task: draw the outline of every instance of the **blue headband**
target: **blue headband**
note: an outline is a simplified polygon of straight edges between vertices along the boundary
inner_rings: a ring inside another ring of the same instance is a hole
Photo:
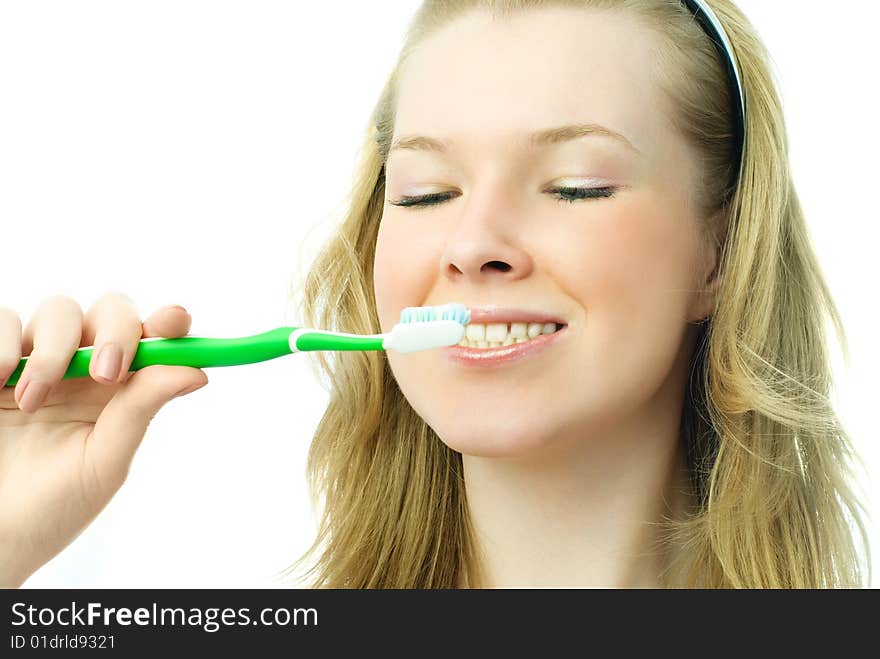
[[[722,25],[715,13],[704,0],[682,0],[684,5],[691,11],[704,30],[711,38],[725,63],[733,107],[735,131],[735,147],[734,151],[737,165],[737,181],[741,169],[745,136],[745,96],[740,76],[733,53],[733,49]]]

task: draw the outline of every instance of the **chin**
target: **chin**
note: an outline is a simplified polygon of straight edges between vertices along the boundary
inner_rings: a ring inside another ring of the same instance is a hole
[[[457,418],[432,419],[430,415],[424,418],[438,436],[449,448],[462,454],[477,457],[508,458],[521,457],[538,452],[550,444],[554,435],[552,429],[545,424],[536,424],[534,418],[529,419],[514,415],[500,415],[496,417],[484,415],[477,419],[467,415]]]
[[[427,386],[401,388],[411,407],[432,429],[449,448],[464,455],[479,457],[524,457],[537,454],[557,444],[562,437],[567,437],[583,411],[581,406],[574,410],[569,407],[570,401],[549,397],[536,397],[527,384],[511,385],[508,393],[500,395],[497,384],[468,388],[467,393],[450,391],[450,387],[432,382]]]

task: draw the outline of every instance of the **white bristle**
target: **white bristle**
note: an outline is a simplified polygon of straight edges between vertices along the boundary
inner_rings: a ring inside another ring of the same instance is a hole
[[[445,305],[421,307],[408,307],[401,312],[400,323],[422,322],[438,320],[453,320],[465,325],[470,322],[470,313],[465,305],[458,303],[450,303]]]

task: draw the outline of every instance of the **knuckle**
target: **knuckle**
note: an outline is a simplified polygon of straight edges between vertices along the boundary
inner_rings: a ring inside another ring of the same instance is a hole
[[[94,327],[96,335],[110,334],[110,335],[126,337],[133,333],[136,328],[139,335],[141,323],[136,306],[130,297],[122,293],[112,292],[100,297],[90,308],[85,318],[87,323]]]
[[[61,294],[56,294],[45,298],[38,307],[42,310],[51,308],[53,310],[57,309],[66,312],[82,313],[79,303],[73,298],[67,295]]]
[[[92,309],[101,309],[106,308],[130,310],[136,313],[136,305],[132,298],[123,292],[114,290],[102,294],[94,303]]]
[[[0,307],[0,338],[6,341],[11,340],[15,343],[20,341],[22,332],[22,323],[19,315],[10,309],[4,307]]]
[[[20,317],[17,312],[10,308],[6,306],[0,305],[0,319],[2,319],[4,323],[13,322],[18,322],[19,326],[21,323]]]
[[[102,295],[90,308],[84,319],[84,333],[87,337],[92,338],[95,345],[99,347],[106,343],[112,342],[126,348],[141,338],[142,327],[137,308],[131,298],[123,293],[114,291]]]
[[[59,326],[66,327],[72,323],[81,328],[83,314],[80,306],[73,298],[63,295],[55,295],[42,300],[28,322],[25,332],[30,335],[45,331],[52,333],[55,328]]]

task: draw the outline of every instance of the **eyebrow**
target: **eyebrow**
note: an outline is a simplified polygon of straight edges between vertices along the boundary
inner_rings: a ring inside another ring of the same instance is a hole
[[[540,131],[530,134],[527,138],[527,145],[532,148],[537,148],[566,142],[585,137],[606,137],[614,140],[636,153],[641,153],[625,136],[598,124],[587,123],[561,126]],[[447,152],[452,145],[451,141],[445,141],[425,136],[399,136],[392,144],[389,152],[399,149],[421,151]]]

